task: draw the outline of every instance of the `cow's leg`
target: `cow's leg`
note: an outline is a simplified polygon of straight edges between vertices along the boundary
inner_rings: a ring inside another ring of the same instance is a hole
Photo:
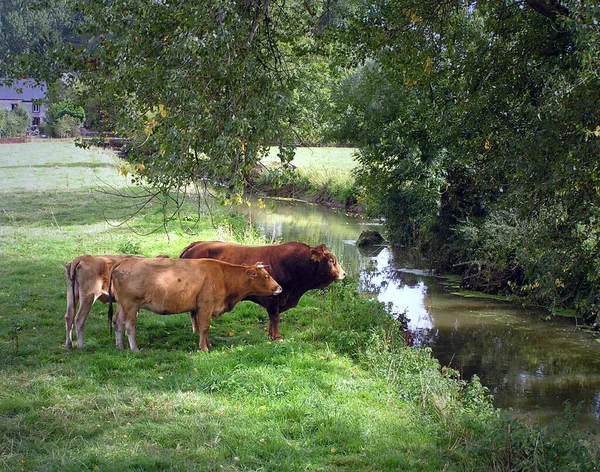
[[[123,331],[124,317],[123,311],[120,305],[121,304],[117,304],[116,313],[113,323],[115,330],[115,336],[116,348],[122,350],[123,348],[122,335]]]
[[[136,326],[139,306],[131,305],[125,306],[121,305],[122,314],[118,315],[118,319],[120,320],[121,328],[121,332],[123,323],[125,324],[125,330],[128,338],[130,349],[133,351],[139,352],[136,342]]]
[[[81,350],[84,346],[84,335],[83,337],[85,323],[95,299],[95,295],[89,294],[84,297],[80,297],[80,301],[79,308],[75,317],[75,323],[77,338],[77,347]]]
[[[65,320],[66,338],[65,345],[67,349],[72,349],[72,331],[74,323],[77,301],[78,303],[78,286],[77,282],[69,277],[69,266],[67,266],[66,276],[67,284],[67,307],[64,319]]]
[[[272,307],[268,310],[269,318],[269,328],[268,332],[271,339],[279,342],[284,341],[279,332],[278,327],[280,321],[280,317],[279,306],[276,307]]]
[[[197,315],[197,327],[199,334],[199,349],[205,352],[208,352],[210,345],[209,339],[208,332],[210,326],[211,318],[211,311],[205,310],[200,311],[196,311]]]
[[[136,325],[137,311],[133,317],[132,321],[130,317],[126,318],[125,327],[126,332],[131,350],[139,353],[139,349],[136,342]]]

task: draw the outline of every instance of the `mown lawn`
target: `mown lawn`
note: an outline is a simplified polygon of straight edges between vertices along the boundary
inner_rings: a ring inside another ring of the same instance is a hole
[[[83,253],[140,253],[147,256],[165,253],[175,258],[186,244],[200,239],[257,237],[238,216],[213,208],[212,221],[190,204],[182,218],[169,223],[163,232],[163,206],[154,202],[138,212],[140,198],[122,198],[120,194],[140,191],[130,188],[130,177],[118,171],[119,160],[108,151],[78,149],[64,141],[0,145],[0,261],[0,471],[267,470],[278,471],[319,470],[459,470],[506,469],[507,455],[489,453],[507,447],[498,414],[489,408],[482,388],[442,376],[427,352],[402,347],[402,339],[381,306],[358,296],[352,280],[304,296],[299,307],[284,313],[281,328],[285,343],[269,342],[266,332],[266,312],[247,301],[211,324],[211,353],[199,352],[188,314],[164,316],[141,312],[137,340],[142,353],[116,350],[108,329],[106,306],[96,303],[86,323],[86,349],[66,351],[64,325],[65,299],[64,262]],[[579,442],[562,440],[586,471],[592,457]],[[529,442],[522,438],[511,453],[525,458]],[[500,436],[475,447],[490,429]]]

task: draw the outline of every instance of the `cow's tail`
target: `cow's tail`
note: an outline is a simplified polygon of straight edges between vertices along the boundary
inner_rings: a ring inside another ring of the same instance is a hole
[[[113,301],[111,298],[108,303],[108,314],[109,334],[111,339],[113,335],[113,321],[112,323],[113,317]]]
[[[72,264],[72,261],[65,264],[65,273],[67,284],[67,301],[68,305],[74,301],[74,286],[73,279],[71,276],[71,267],[73,263]]]
[[[80,262],[79,258],[69,262],[65,266],[65,270],[67,282],[67,302],[69,307],[74,310],[77,299],[76,288],[76,280],[75,282],[77,268]]]
[[[109,273],[108,285],[107,290],[108,288],[108,316],[109,332],[111,339],[113,335],[113,313],[114,315],[113,307],[113,303],[115,300],[113,293],[112,278],[113,271],[118,264],[113,265]]]

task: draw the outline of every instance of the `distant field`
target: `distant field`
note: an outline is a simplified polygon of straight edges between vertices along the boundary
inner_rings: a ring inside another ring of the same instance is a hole
[[[356,165],[354,154],[357,150],[356,148],[334,147],[301,147],[296,149],[296,154],[292,162],[295,167],[302,168],[312,168],[317,169],[321,168],[332,169],[337,169],[349,171],[353,169]],[[278,151],[278,147],[272,147],[269,156],[264,160],[265,166],[279,162],[277,155]]]

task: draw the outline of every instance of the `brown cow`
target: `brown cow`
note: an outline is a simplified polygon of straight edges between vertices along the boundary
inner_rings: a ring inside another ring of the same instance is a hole
[[[282,292],[277,296],[250,296],[246,299],[261,305],[266,309],[269,315],[269,335],[274,340],[282,340],[278,328],[281,313],[297,305],[302,295],[309,290],[326,287],[333,282],[344,279],[346,275],[333,253],[323,244],[315,247],[311,247],[301,242],[290,242],[282,244],[261,246],[248,246],[231,243],[213,241],[211,242],[195,242],[186,247],[180,254],[180,258],[211,258],[237,264],[251,264],[260,260],[267,266],[270,273],[282,287]]]
[[[253,295],[278,295],[281,291],[281,287],[269,274],[260,262],[253,265],[236,265],[210,259],[196,260],[151,258],[138,261],[124,260],[114,266],[110,278],[110,292],[121,308],[116,330],[117,347],[122,348],[122,332],[124,323],[131,350],[138,351],[136,340],[136,325],[139,308],[144,308],[162,315],[191,312],[193,331],[199,333],[199,349],[207,352],[210,345],[208,335],[211,318],[215,318],[232,309],[240,300]]]
[[[124,255],[82,255],[65,264],[65,273],[67,284],[67,308],[65,316],[66,338],[65,348],[72,349],[72,330],[75,323],[77,336],[77,347],[81,349],[84,345],[84,326],[92,306],[97,299],[106,304],[108,300],[108,285],[109,275],[114,264],[128,257],[137,257]],[[75,310],[78,302],[80,304],[76,314]]]

